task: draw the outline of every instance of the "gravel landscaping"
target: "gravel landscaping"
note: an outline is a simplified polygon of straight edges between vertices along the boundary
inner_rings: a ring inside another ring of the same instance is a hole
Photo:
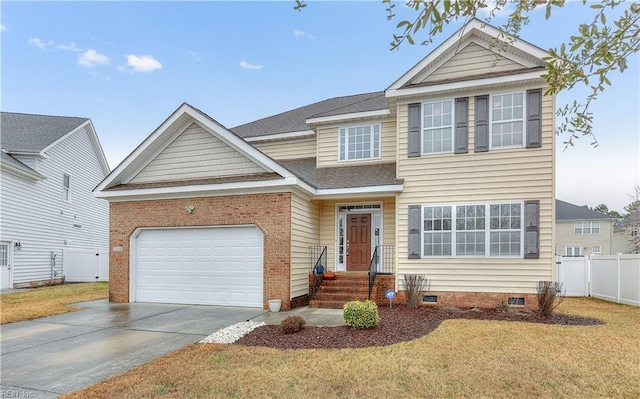
[[[428,334],[437,328],[442,321],[452,319],[496,320],[503,321],[554,324],[573,326],[600,325],[601,321],[557,313],[552,314],[546,317],[537,312],[511,309],[505,312],[501,312],[491,309],[471,309],[424,307],[416,309],[410,309],[405,306],[399,305],[392,308],[384,307],[379,307],[380,323],[376,328],[368,330],[356,330],[346,326],[332,327],[305,327],[302,331],[292,334],[284,334],[280,332],[279,326],[265,325],[254,329],[234,342],[238,345],[270,347],[280,349],[316,349],[339,348],[357,348],[392,345],[400,342],[412,340]]]
[[[220,330],[208,336],[199,343],[211,343],[230,344],[236,341],[248,333],[259,327],[267,325],[263,322],[256,322],[249,321],[238,323]]]

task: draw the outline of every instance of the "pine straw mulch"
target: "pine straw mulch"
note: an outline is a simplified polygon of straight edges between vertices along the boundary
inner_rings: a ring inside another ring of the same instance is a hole
[[[495,309],[470,309],[427,307],[421,307],[417,309],[411,309],[403,305],[397,305],[392,308],[382,306],[378,309],[381,320],[377,327],[367,330],[356,330],[347,326],[331,327],[305,327],[302,331],[292,334],[285,334],[281,332],[279,326],[268,325],[257,328],[237,341],[237,345],[270,347],[280,349],[301,349],[360,348],[378,346],[385,346],[415,339],[428,334],[437,328],[442,321],[452,319],[466,319],[523,322],[575,326],[601,325],[601,321],[571,315],[556,313],[546,316],[534,311],[510,309],[506,311],[499,311]]]

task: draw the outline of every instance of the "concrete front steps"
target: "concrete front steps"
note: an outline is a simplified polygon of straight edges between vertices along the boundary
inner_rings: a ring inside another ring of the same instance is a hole
[[[341,309],[345,303],[356,300],[363,301],[368,299],[368,272],[338,272],[334,280],[323,279],[314,298],[310,302],[310,308],[326,308]],[[383,289],[382,296],[384,296],[385,289],[390,277],[393,283],[393,276],[383,275],[378,275],[372,290],[371,300],[376,301],[380,289]]]

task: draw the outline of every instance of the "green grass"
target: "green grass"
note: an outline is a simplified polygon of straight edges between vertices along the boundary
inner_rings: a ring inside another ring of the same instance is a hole
[[[0,301],[1,307],[0,318],[1,324],[10,323],[44,317],[78,310],[81,308],[68,306],[70,304],[99,299],[108,298],[108,283],[104,282],[99,282],[95,283],[87,283],[69,284],[47,287],[38,288],[21,292],[17,292],[0,295]]]
[[[66,398],[141,397],[149,398],[165,397],[256,398],[477,398],[640,398],[640,308],[613,304],[593,299],[569,298],[559,307],[557,311],[602,320],[605,324],[597,326],[564,326],[502,321],[446,320],[432,333],[419,339],[390,346],[363,349],[279,351],[274,349],[212,344],[195,344],[81,391],[69,394]]]

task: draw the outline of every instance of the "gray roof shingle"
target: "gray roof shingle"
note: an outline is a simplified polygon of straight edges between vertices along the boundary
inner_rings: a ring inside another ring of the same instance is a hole
[[[635,225],[640,225],[640,211],[635,211],[628,214],[625,218],[620,220],[615,223],[613,228],[614,232],[624,231],[628,226]]]
[[[5,112],[0,112],[0,147],[4,149],[8,152],[23,152],[38,153],[51,144],[87,121],[88,118],[53,116],[28,114]]]
[[[614,219],[610,216],[584,207],[579,206],[563,201],[556,199],[556,221],[575,220],[582,220],[605,219]]]
[[[347,166],[316,168],[316,158],[301,158],[303,159],[279,160],[277,162],[307,183],[317,189],[329,189],[363,187],[370,187],[403,184],[403,179],[396,179],[396,162],[367,165]]]
[[[325,100],[308,105],[231,128],[231,131],[243,138],[257,137],[275,134],[304,131],[309,130],[306,120],[313,117],[330,116],[338,115],[356,112],[365,112],[386,109],[388,108],[384,92],[375,92],[341,97],[337,97]]]

